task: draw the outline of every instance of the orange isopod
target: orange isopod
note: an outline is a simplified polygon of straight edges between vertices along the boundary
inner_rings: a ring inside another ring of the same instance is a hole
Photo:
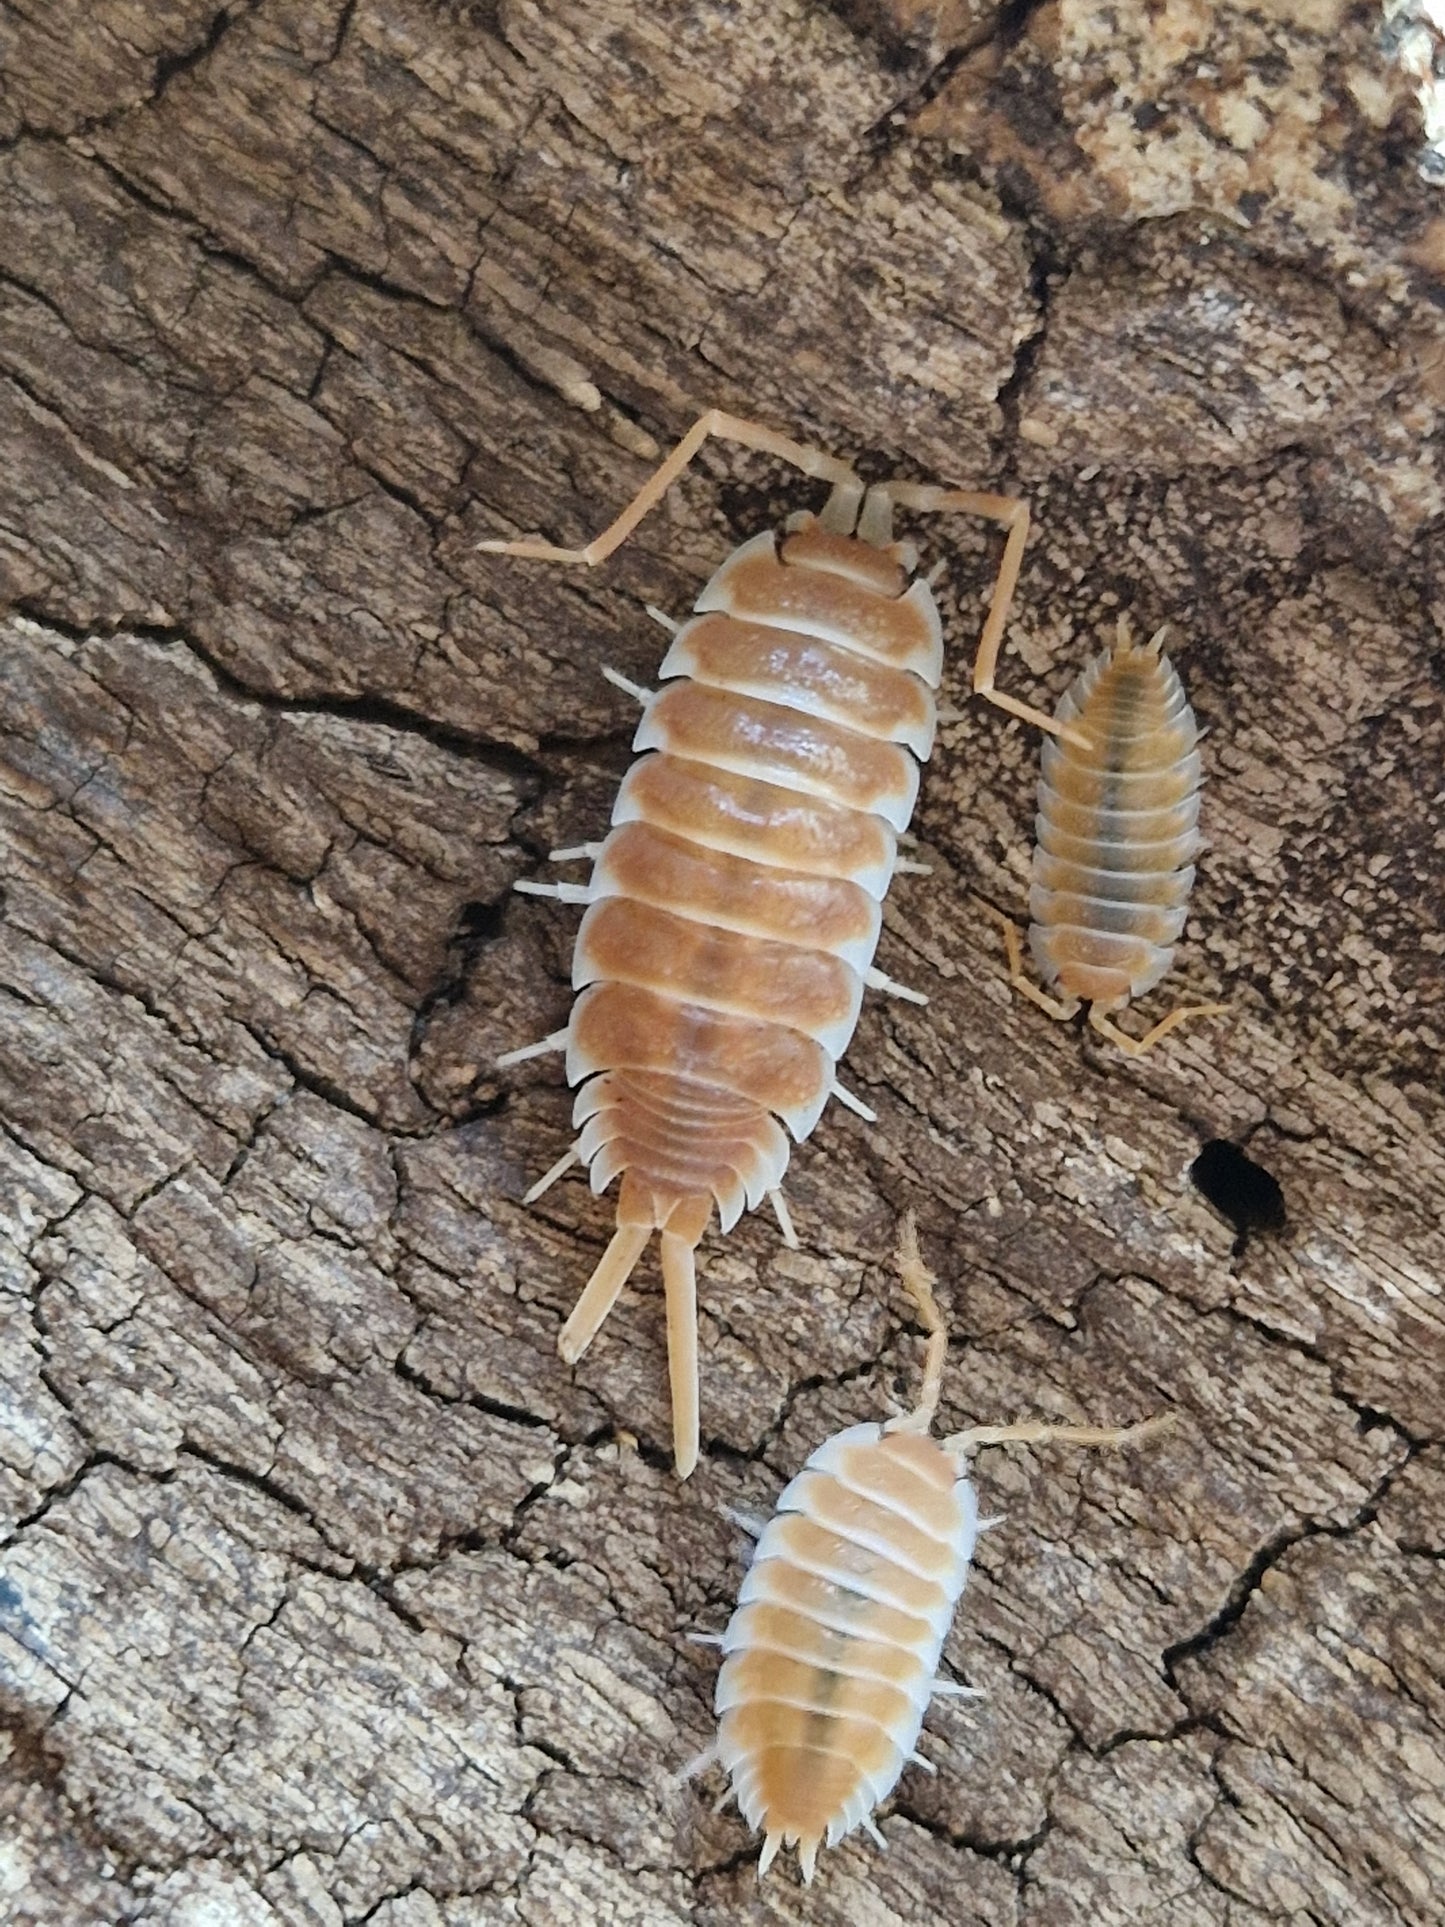
[[[581,1135],[527,1197],[534,1200],[575,1160],[587,1163],[594,1192],[621,1175],[616,1233],[559,1336],[562,1357],[574,1363],[593,1338],[655,1230],[660,1230],[677,1468],[686,1477],[699,1450],[694,1252],[716,1204],[724,1231],[769,1196],[787,1240],[794,1242],[780,1187],[794,1141],[809,1135],[831,1095],[873,1118],[837,1081],[834,1068],[852,1037],[865,984],[924,1001],[872,968],[884,898],[899,852],[934,735],[943,654],[940,615],[911,544],[892,540],[892,509],[964,509],[1009,530],[980,645],[974,686],[988,689],[1028,530],[1028,508],[1018,499],[894,481],[866,488],[849,464],[716,410],[702,417],[613,524],[583,550],[536,541],[486,541],[483,549],[537,559],[597,563],[612,552],[713,434],[774,455],[832,486],[826,507],[741,544],[708,582],[662,663],[663,690],[644,691],[605,671],[645,705],[633,746],[640,754],[620,787],[607,840],[553,854],[594,861],[588,885],[518,883],[518,888],[588,905],[575,948],[573,983],[579,994],[566,1028],[498,1063],[563,1049]],[[1051,718],[998,694],[1002,706],[1053,729]]]
[[[1168,971],[1185,919],[1201,840],[1198,829],[1201,770],[1196,723],[1178,674],[1162,650],[1163,628],[1144,646],[1134,644],[1126,617],[1120,616],[1115,643],[1096,658],[1064,693],[1055,712],[1056,732],[1044,743],[1030,897],[1029,944],[1045,985],[1042,991],[1024,976],[1017,929],[1004,919],[1012,984],[1053,1018],[1067,1021],[1087,1001],[1091,1026],[1130,1055],[1140,1055],[1187,1018],[1219,1013],[1228,1007],[1217,1003],[1178,1006],[1138,1039],[1124,1032],[1109,1015],[1156,985]]]
[[[974,1429],[940,1441],[930,1435],[948,1343],[911,1218],[904,1219],[897,1262],[930,1337],[919,1407],[887,1424],[857,1424],[820,1445],[780,1497],[773,1519],[755,1529],[759,1537],[735,1612],[722,1636],[701,1636],[725,1653],[715,1692],[718,1738],[683,1771],[686,1778],[715,1763],[723,1769],[746,1822],[764,1835],[760,1879],[783,1846],[797,1847],[805,1881],[811,1881],[820,1844],[834,1846],[858,1826],[886,1846],[872,1816],[911,1760],[930,1766],[915,1750],[927,1706],[934,1696],[971,1696],[971,1689],[938,1677],[937,1668],[979,1533],[999,1521],[979,1519],[966,1459],[979,1445],[1055,1439],[1090,1445],[1119,1445],[1160,1426],[1159,1418],[1119,1431],[1039,1422]]]

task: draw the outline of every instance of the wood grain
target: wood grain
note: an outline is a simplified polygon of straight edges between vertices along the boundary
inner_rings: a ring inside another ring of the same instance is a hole
[[[847,5],[396,0],[0,6],[0,999],[0,1915],[28,1927],[730,1922],[1429,1926],[1445,1870],[1442,1518],[1442,541],[1445,203],[1414,169],[1419,127],[1367,7]],[[601,833],[634,722],[600,665],[650,683],[663,646],[645,603],[680,613],[729,547],[813,495],[761,460],[713,450],[602,571],[549,571],[476,553],[483,535],[592,536],[705,405],[751,414],[891,474],[1027,492],[1037,517],[1002,670],[1008,688],[1049,707],[1128,607],[1145,634],[1165,621],[1205,739],[1204,857],[1171,984],[1232,1007],[1136,1064],[1010,1000],[991,907],[1023,911],[1038,743],[963,692],[996,550],[985,527],[920,520],[950,640],[943,700],[964,706],[926,771],[917,827],[932,877],[898,879],[879,962],[932,996],[927,1010],[869,1000],[844,1072],[880,1122],[830,1111],[789,1177],[800,1252],[757,1217],[701,1251],[705,1456],[688,1488],[670,1476],[661,1292],[646,1269],[575,1373],[556,1359],[556,1333],[607,1236],[610,1210],[568,1177],[532,1212],[516,1201],[565,1144],[570,1100],[550,1062],[498,1076],[494,1056],[563,1022],[575,913],[510,893],[550,849]],[[985,1452],[979,1495],[1008,1522],[985,1542],[945,1659],[991,1698],[935,1710],[885,1823],[890,1854],[850,1842],[806,1893],[780,1868],[760,1892],[741,1824],[668,1778],[708,1738],[715,1658],[683,1635],[722,1624],[744,1564],[722,1503],[762,1512],[827,1432],[910,1399],[920,1350],[888,1262],[902,1208],[915,1207],[953,1331],[943,1422],[1181,1414],[1177,1431],[1132,1455]],[[1240,1138],[1282,1183],[1290,1223],[1240,1256],[1185,1174],[1209,1136]]]

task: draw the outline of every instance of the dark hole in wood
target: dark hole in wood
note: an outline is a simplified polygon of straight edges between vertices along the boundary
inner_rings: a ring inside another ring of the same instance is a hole
[[[502,935],[506,911],[510,903],[510,891],[492,902],[472,901],[463,906],[458,918],[458,934],[465,940],[478,944],[494,941]]]
[[[1233,1255],[1243,1255],[1250,1231],[1278,1231],[1285,1227],[1286,1213],[1283,1192],[1275,1177],[1229,1140],[1214,1139],[1207,1141],[1189,1169],[1189,1177],[1202,1194],[1237,1231]]]

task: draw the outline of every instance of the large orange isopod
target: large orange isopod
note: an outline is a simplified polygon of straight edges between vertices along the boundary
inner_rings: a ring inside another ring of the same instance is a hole
[[[587,906],[574,954],[575,1003],[567,1027],[499,1062],[564,1049],[580,1136],[529,1195],[535,1199],[575,1160],[587,1163],[594,1192],[621,1177],[616,1233],[559,1337],[562,1357],[574,1363],[596,1333],[655,1230],[661,1233],[677,1469],[685,1477],[696,1462],[699,1435],[694,1251],[716,1206],[724,1231],[768,1196],[792,1239],[780,1188],[791,1146],[811,1133],[831,1096],[872,1117],[837,1081],[836,1066],[851,1040],[865,985],[914,997],[873,968],[884,896],[894,872],[934,733],[943,648],[939,612],[911,544],[892,539],[893,508],[972,511],[1009,530],[979,649],[974,685],[987,693],[1028,530],[1028,508],[1017,499],[901,482],[865,486],[848,464],[716,410],[702,417],[605,534],[578,551],[535,541],[486,541],[483,549],[536,559],[594,564],[609,556],[712,434],[767,452],[832,485],[826,506],[741,544],[710,579],[662,661],[660,692],[632,689],[645,708],[605,841],[554,854],[593,861],[589,883],[517,886]],[[1003,707],[1054,729],[1042,713],[995,693]]]

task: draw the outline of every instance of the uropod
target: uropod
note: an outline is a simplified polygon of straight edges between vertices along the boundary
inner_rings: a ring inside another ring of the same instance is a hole
[[[966,1465],[975,1448],[1013,1441],[1119,1446],[1161,1427],[1162,1417],[1120,1431],[1040,1422],[976,1428],[939,1441],[930,1435],[948,1343],[911,1217],[903,1221],[897,1262],[929,1336],[922,1393],[916,1410],[883,1424],[857,1424],[827,1439],[783,1492],[767,1525],[737,1521],[759,1536],[735,1611],[723,1635],[696,1635],[725,1654],[716,1686],[717,1740],[684,1769],[684,1779],[716,1763],[730,1778],[732,1794],[750,1828],[764,1833],[760,1879],[783,1846],[797,1847],[805,1880],[811,1881],[820,1844],[835,1845],[858,1826],[886,1845],[872,1817],[910,1760],[933,1769],[914,1749],[931,1697],[979,1697],[936,1672],[979,1533],[1000,1522],[980,1519]]]
[[[1201,771],[1198,728],[1177,672],[1162,651],[1163,628],[1146,645],[1136,645],[1126,616],[1119,617],[1115,641],[1084,670],[1060,699],[1042,758],[1030,896],[1029,947],[1045,983],[1042,991],[1024,975],[1018,933],[1011,921],[1003,920],[1012,984],[1056,1020],[1070,1020],[1087,1001],[1091,1026],[1131,1056],[1144,1053],[1184,1020],[1224,1012],[1222,1003],[1177,1006],[1138,1039],[1121,1030],[1111,1016],[1164,978],[1183,928],[1201,840],[1198,830]]]
[[[883,898],[894,871],[911,867],[897,856],[935,733],[943,651],[940,615],[911,544],[892,539],[892,510],[963,510],[1008,530],[975,665],[975,685],[1013,713],[1054,730],[1050,717],[992,689],[992,672],[1028,533],[1028,507],[1016,498],[896,481],[866,487],[849,464],[751,422],[712,411],[702,417],[607,531],[581,550],[535,541],[485,541],[482,549],[536,560],[598,564],[620,544],[712,435],[767,453],[832,486],[825,506],[743,543],[722,563],[673,637],[654,693],[607,672],[645,708],[605,841],[553,853],[593,863],[589,883],[516,886],[587,906],[574,951],[575,1002],[566,1028],[497,1060],[504,1066],[552,1050],[565,1051],[580,1136],[526,1198],[534,1200],[575,1161],[587,1163],[594,1192],[621,1176],[616,1232],[559,1337],[562,1358],[575,1363],[592,1340],[655,1230],[661,1233],[676,1463],[682,1477],[695,1465],[699,1437],[694,1253],[716,1205],[724,1231],[768,1196],[788,1242],[794,1240],[780,1188],[791,1146],[811,1133],[830,1096],[873,1118],[838,1082],[834,1069],[852,1037],[865,985],[926,1002],[873,969]]]

